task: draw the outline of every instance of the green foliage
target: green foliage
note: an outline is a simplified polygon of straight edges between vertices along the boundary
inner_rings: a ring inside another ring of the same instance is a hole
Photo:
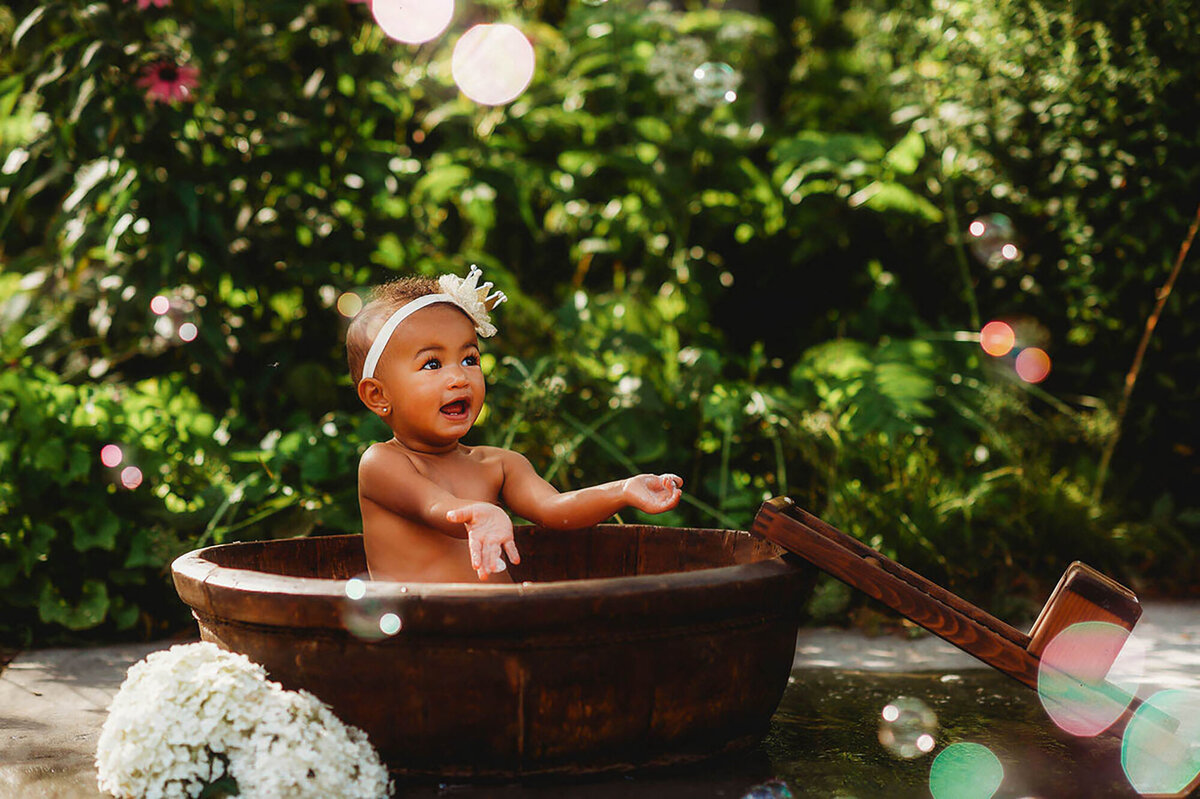
[[[388,42],[361,3],[177,0],[165,9],[112,0],[81,4],[53,1],[0,13],[0,346],[5,360],[0,477],[4,635],[30,640],[65,630],[161,629],[170,556],[208,542],[358,529],[355,464],[363,449],[388,431],[358,405],[343,363],[341,298],[401,274],[461,273],[476,262],[513,300],[500,311],[501,335],[485,357],[490,403],[471,440],[521,449],[558,488],[569,489],[638,471],[676,471],[686,478],[685,505],[656,522],[745,528],[763,497],[786,493],[911,566],[989,603],[991,596],[1044,593],[1069,559],[1180,578],[1195,561],[1195,509],[1178,504],[1200,445],[1191,411],[1199,327],[1173,299],[1155,340],[1115,470],[1133,511],[1090,501],[1095,455],[1117,427],[1108,409],[1195,197],[1197,170],[1194,4],[970,4],[950,1],[771,3],[761,15],[654,3],[467,3],[442,39],[416,48]],[[476,21],[516,21],[536,45],[538,69],[527,93],[506,107],[478,107],[456,91],[447,64],[457,34]],[[1013,318],[1026,340],[1049,348],[1055,370],[1043,389],[1012,380],[1011,362],[983,356],[971,339],[982,320]],[[970,218],[1000,211],[1015,221],[1022,258],[995,268],[971,262],[963,233]],[[139,77],[161,60],[198,70],[189,101],[150,101]],[[145,476],[138,490],[119,489],[96,454],[105,443],[120,443]],[[694,69],[711,60],[734,68],[732,103],[695,81]],[[163,316],[148,308],[156,294],[171,300]]]
[[[1000,211],[1014,219],[1021,258],[974,273],[964,291],[978,296],[978,307],[990,317],[1032,317],[1041,321],[1054,348],[1055,370],[1077,392],[1112,398],[1122,382],[1158,290],[1165,280],[1199,200],[1194,190],[1200,175],[1200,134],[1189,117],[1200,83],[1192,66],[1200,53],[1196,2],[1168,2],[1149,8],[1120,3],[998,2],[986,6],[953,0],[917,1],[880,6],[855,49],[879,94],[887,96],[893,123],[922,133],[939,157],[924,161],[915,175],[953,219]],[[1154,342],[1149,364],[1156,376],[1141,382],[1132,424],[1144,430],[1140,444],[1126,454],[1148,465],[1129,468],[1121,479],[1125,490],[1188,492],[1198,429],[1187,406],[1195,395],[1179,388],[1179,378],[1196,370],[1200,325],[1173,299]],[[963,259],[963,221],[948,233],[958,252],[944,253],[931,241],[932,258]]]
[[[150,379],[131,385],[68,384],[26,360],[0,372],[0,423],[6,431],[0,442],[0,582],[6,608],[0,632],[6,642],[28,645],[30,634],[43,635],[54,629],[120,631],[140,626],[142,634],[157,629],[163,620],[182,615],[162,612],[172,588],[166,571],[172,558],[187,551],[219,492],[222,476],[212,462],[214,421],[194,396],[171,378]],[[132,491],[122,487],[121,470],[135,465],[151,490]],[[120,441],[122,462],[110,469],[100,462],[101,447]]]

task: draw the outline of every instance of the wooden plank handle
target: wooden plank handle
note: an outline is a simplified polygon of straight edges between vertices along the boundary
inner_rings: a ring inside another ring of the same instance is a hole
[[[895,610],[924,628],[991,666],[1036,689],[1038,674],[1038,660],[1026,650],[1028,637],[957,597],[798,508],[788,498],[776,498],[763,504],[752,527],[753,532],[808,560],[818,567]],[[820,526],[807,523],[808,518],[820,522]]]
[[[912,586],[917,590],[927,594],[1023,648],[1027,648],[1030,640],[1029,636],[921,575],[890,559],[853,537],[843,532],[796,505],[790,498],[781,497],[769,501],[776,502],[783,499],[783,512],[862,558],[876,561],[881,568]]]

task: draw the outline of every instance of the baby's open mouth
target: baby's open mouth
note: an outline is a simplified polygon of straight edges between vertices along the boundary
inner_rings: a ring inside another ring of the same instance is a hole
[[[465,400],[459,400],[447,404],[441,407],[440,412],[448,417],[458,418],[465,417],[468,410],[468,402]]]

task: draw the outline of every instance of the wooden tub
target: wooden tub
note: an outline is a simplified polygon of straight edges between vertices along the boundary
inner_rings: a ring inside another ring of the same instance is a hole
[[[340,718],[365,730],[396,774],[458,778],[508,778],[537,774],[598,772],[679,763],[754,745],[766,730],[790,673],[798,624],[815,575],[811,568],[783,562],[781,549],[746,532],[604,524],[575,534],[519,527],[516,537],[523,563],[511,568],[515,584],[347,583],[366,570],[361,537],[350,535],[219,545],[183,555],[172,564],[177,592],[192,607],[203,639],[251,657],[287,688],[307,689],[331,705]],[[355,636],[345,614],[366,606],[373,620],[394,613],[382,626],[394,635]]]

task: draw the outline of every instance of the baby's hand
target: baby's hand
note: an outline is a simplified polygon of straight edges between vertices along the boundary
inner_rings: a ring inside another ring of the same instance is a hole
[[[462,523],[466,525],[472,565],[481,580],[486,580],[489,574],[504,571],[506,566],[501,555],[501,550],[507,553],[510,561],[515,564],[521,562],[513,536],[513,526],[507,514],[497,506],[484,502],[479,502],[447,512],[446,519],[453,523]]]
[[[625,480],[623,486],[623,495],[628,505],[647,513],[660,513],[676,507],[681,497],[682,478],[672,474],[657,475],[643,474]]]

